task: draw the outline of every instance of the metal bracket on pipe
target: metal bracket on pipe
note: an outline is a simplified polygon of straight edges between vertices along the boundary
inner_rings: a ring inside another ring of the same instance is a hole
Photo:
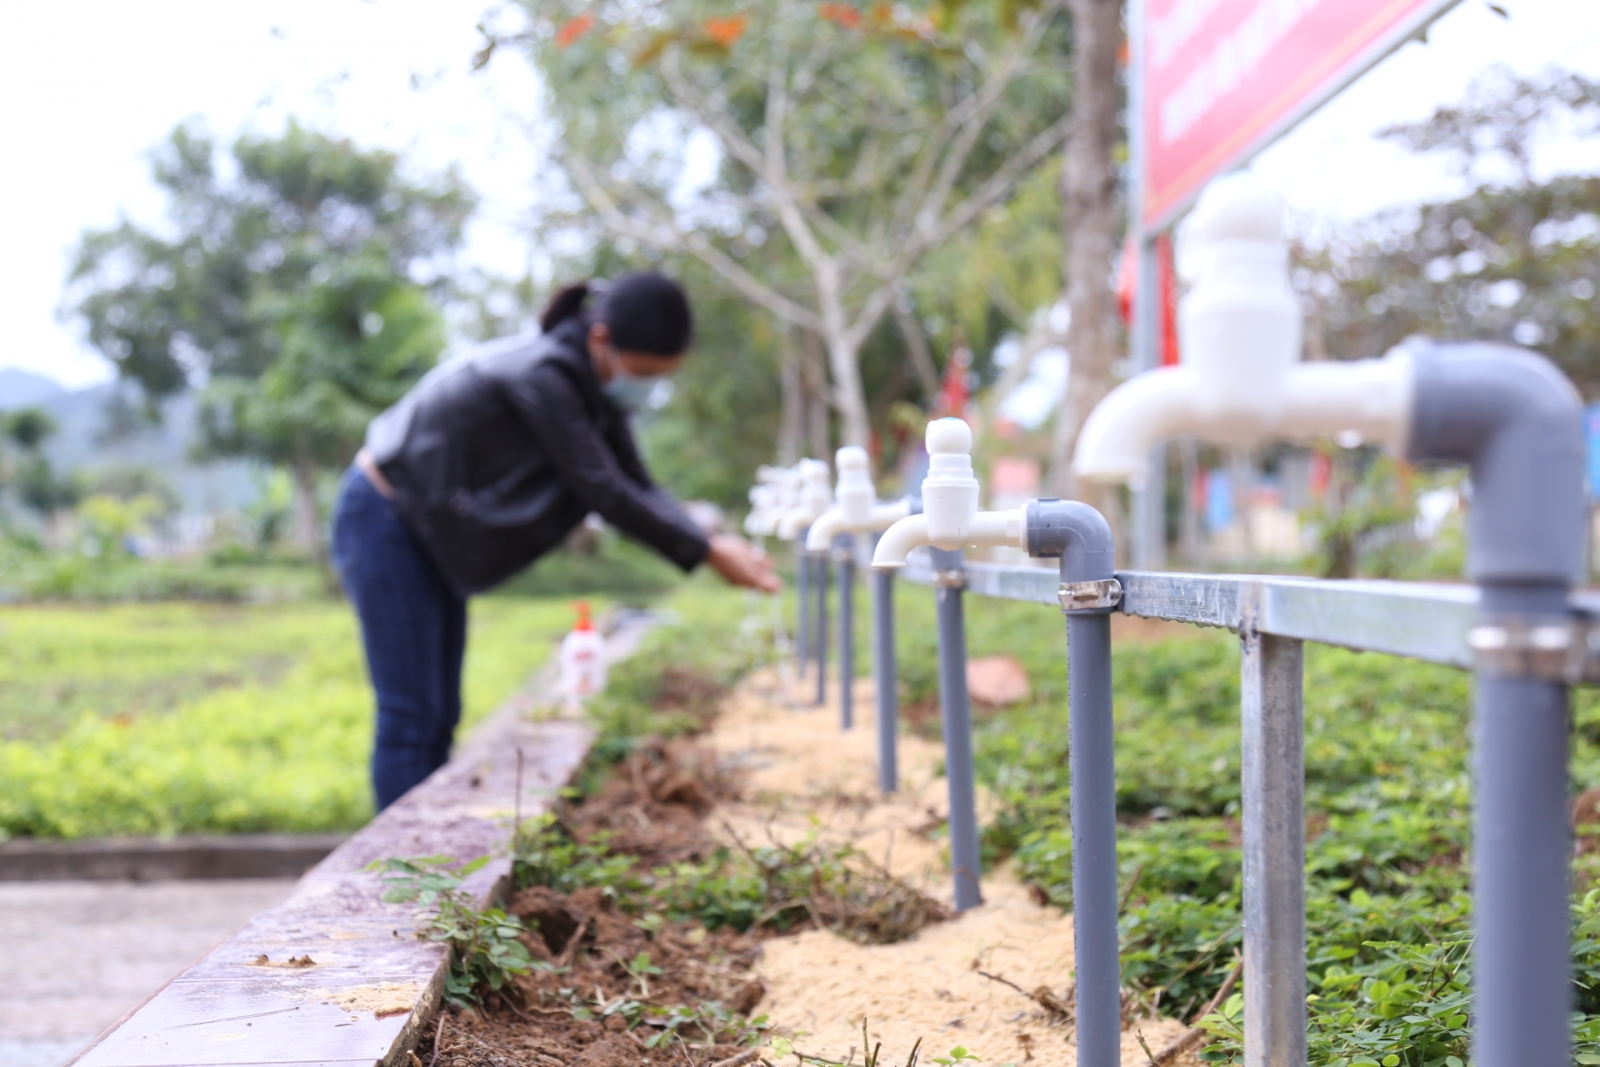
[[[935,569],[932,573],[932,584],[937,587],[946,588],[963,589],[967,588],[967,576],[964,568]]]
[[[1491,676],[1563,682],[1570,684],[1600,681],[1600,625],[1586,619],[1510,617],[1474,626],[1467,634],[1467,643],[1472,652],[1476,668]]]
[[[1115,578],[1061,584],[1057,593],[1063,613],[1096,612],[1109,611],[1117,606],[1122,598],[1122,584]]]

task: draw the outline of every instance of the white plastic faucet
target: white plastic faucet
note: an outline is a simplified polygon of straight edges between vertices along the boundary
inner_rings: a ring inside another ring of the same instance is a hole
[[[869,458],[865,450],[857,446],[844,446],[837,451],[835,461],[838,474],[834,505],[811,525],[806,545],[806,551],[817,553],[826,551],[836,536],[846,533],[866,533],[885,529],[911,513],[910,498],[888,503],[878,503],[870,472]]]
[[[929,423],[925,440],[930,459],[929,473],[922,486],[923,513],[898,520],[880,538],[871,564],[877,569],[903,568],[910,550],[925,545],[947,550],[1006,546],[1026,548],[1026,510],[983,512],[978,510],[979,486],[971,464],[972,434],[969,425],[959,418],[941,418]]]
[[[1220,178],[1207,187],[1181,233],[1178,254],[1180,276],[1190,286],[1180,303],[1178,321],[1183,363],[1137,375],[1116,388],[1100,402],[1083,425],[1074,457],[1074,471],[1091,480],[1142,483],[1153,446],[1173,437],[1189,436],[1217,444],[1248,446],[1274,439],[1305,440],[1326,437],[1382,444],[1397,454],[1405,449],[1412,403],[1413,373],[1409,357],[1400,349],[1381,359],[1346,362],[1301,363],[1302,322],[1298,298],[1290,286],[1282,201],[1274,189],[1255,175],[1241,172]]]
[[[784,487],[791,475],[790,469],[763,465],[757,472],[757,483],[749,490],[749,498],[752,508],[744,523],[745,532],[754,537],[765,537],[774,534],[780,516],[792,502],[785,506]]]
[[[778,524],[777,533],[782,540],[796,540],[803,530],[822,516],[832,504],[832,494],[829,482],[830,472],[826,462],[809,458],[800,460],[796,467],[797,473],[794,502],[783,514]]]

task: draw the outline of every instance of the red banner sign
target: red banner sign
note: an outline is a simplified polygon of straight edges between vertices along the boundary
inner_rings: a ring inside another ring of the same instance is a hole
[[[1145,0],[1138,52],[1143,71],[1143,189],[1140,219],[1146,232],[1168,225],[1212,177],[1248,159],[1458,0]]]

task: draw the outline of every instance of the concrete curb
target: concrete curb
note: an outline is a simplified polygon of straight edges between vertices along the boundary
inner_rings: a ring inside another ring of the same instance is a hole
[[[477,728],[450,763],[334,850],[303,877],[288,899],[261,915],[118,1022],[72,1062],[77,1067],[374,1067],[404,1067],[441,998],[449,957],[444,946],[415,939],[413,906],[383,903],[379,878],[364,868],[373,861],[400,856],[494,857],[464,884],[481,906],[504,892],[511,871],[506,849],[514,810],[530,817],[546,810],[586,757],[595,734],[586,721],[547,717],[556,691],[553,662],[519,695]],[[608,640],[608,656],[614,660],[632,652],[650,622],[644,619],[620,627]],[[517,796],[518,754],[522,755],[522,791]],[[289,964],[309,956],[310,965]]]
[[[159,881],[189,879],[299,878],[349,838],[349,833],[313,834],[190,835],[168,839],[102,839],[75,841],[14,840],[0,845],[0,882],[37,881]]]

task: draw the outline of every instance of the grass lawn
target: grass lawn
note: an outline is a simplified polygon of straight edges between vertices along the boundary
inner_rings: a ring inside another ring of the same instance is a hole
[[[104,606],[17,605],[0,607],[0,836],[76,837],[197,832],[312,831],[354,828],[371,816],[367,769],[374,715],[353,613],[343,602],[316,600],[274,604],[151,603]],[[536,668],[572,622],[567,600],[496,597],[472,601],[464,689],[467,723],[488,713]]]

